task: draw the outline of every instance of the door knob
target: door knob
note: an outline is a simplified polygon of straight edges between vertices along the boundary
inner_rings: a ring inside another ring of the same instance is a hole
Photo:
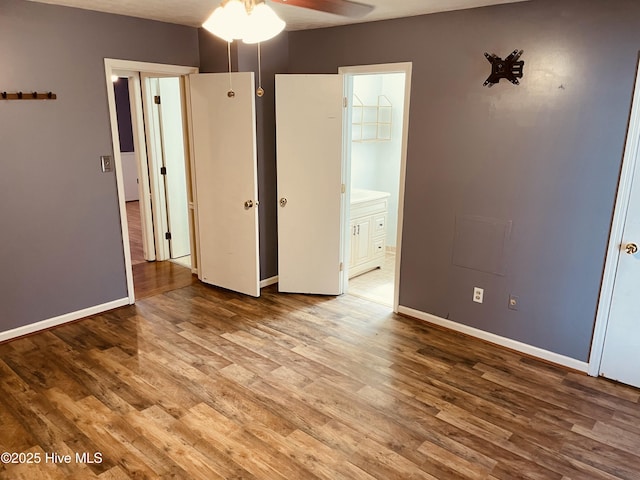
[[[288,201],[286,201],[288,200],[284,197],[280,199],[279,203],[281,207],[285,207]]]
[[[247,210],[253,207],[254,203],[253,200],[248,200],[244,202],[244,208]]]
[[[637,253],[638,251],[638,246],[634,243],[629,243],[624,247],[627,254],[628,254],[632,255]]]

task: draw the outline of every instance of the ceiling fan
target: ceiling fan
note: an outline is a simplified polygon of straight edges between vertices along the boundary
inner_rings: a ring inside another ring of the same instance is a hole
[[[205,29],[227,42],[227,50],[229,65],[229,72],[231,72],[231,41],[237,39],[249,44],[258,43],[258,81],[259,85],[256,91],[257,97],[262,97],[264,93],[261,80],[261,52],[260,43],[276,36],[285,28],[285,22],[262,0],[223,0],[202,25]],[[352,18],[357,18],[365,16],[373,10],[375,6],[348,0],[270,0],[276,3],[319,11]],[[230,82],[230,88],[227,94],[232,99],[235,95]]]
[[[287,5],[301,7],[314,10],[344,16],[354,18],[363,17],[373,10],[375,6],[348,0],[271,0],[272,2]]]

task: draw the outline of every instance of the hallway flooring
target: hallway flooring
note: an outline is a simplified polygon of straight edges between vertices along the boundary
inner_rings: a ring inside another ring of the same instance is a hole
[[[129,241],[132,261],[132,265],[140,264],[145,262],[142,237],[142,229],[139,202],[137,201],[128,201],[126,205],[127,220],[129,232]]]
[[[134,293],[137,300],[191,285],[197,282],[197,278],[191,274],[191,269],[182,262],[165,261],[161,262],[149,262],[144,259],[139,205],[139,201],[131,201],[126,203],[127,215],[134,282]]]

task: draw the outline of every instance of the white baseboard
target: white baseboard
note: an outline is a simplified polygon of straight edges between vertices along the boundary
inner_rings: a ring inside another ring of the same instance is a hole
[[[264,288],[271,285],[278,283],[278,281],[279,277],[277,275],[261,281],[260,284],[260,288]]]
[[[26,335],[50,328],[86,317],[97,314],[123,306],[130,304],[128,297],[73,312],[56,317],[6,331],[0,333],[0,342]]]
[[[586,373],[589,366],[587,362],[581,361],[514,340],[461,324],[430,314],[409,308],[410,307],[399,306],[398,312],[402,314],[456,331],[495,344],[553,363]]]

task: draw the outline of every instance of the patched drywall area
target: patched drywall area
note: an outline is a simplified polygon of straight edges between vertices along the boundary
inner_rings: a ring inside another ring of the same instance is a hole
[[[511,234],[512,221],[471,215],[457,215],[455,221],[452,261],[452,265],[491,274],[500,275],[506,275],[506,253]]]

